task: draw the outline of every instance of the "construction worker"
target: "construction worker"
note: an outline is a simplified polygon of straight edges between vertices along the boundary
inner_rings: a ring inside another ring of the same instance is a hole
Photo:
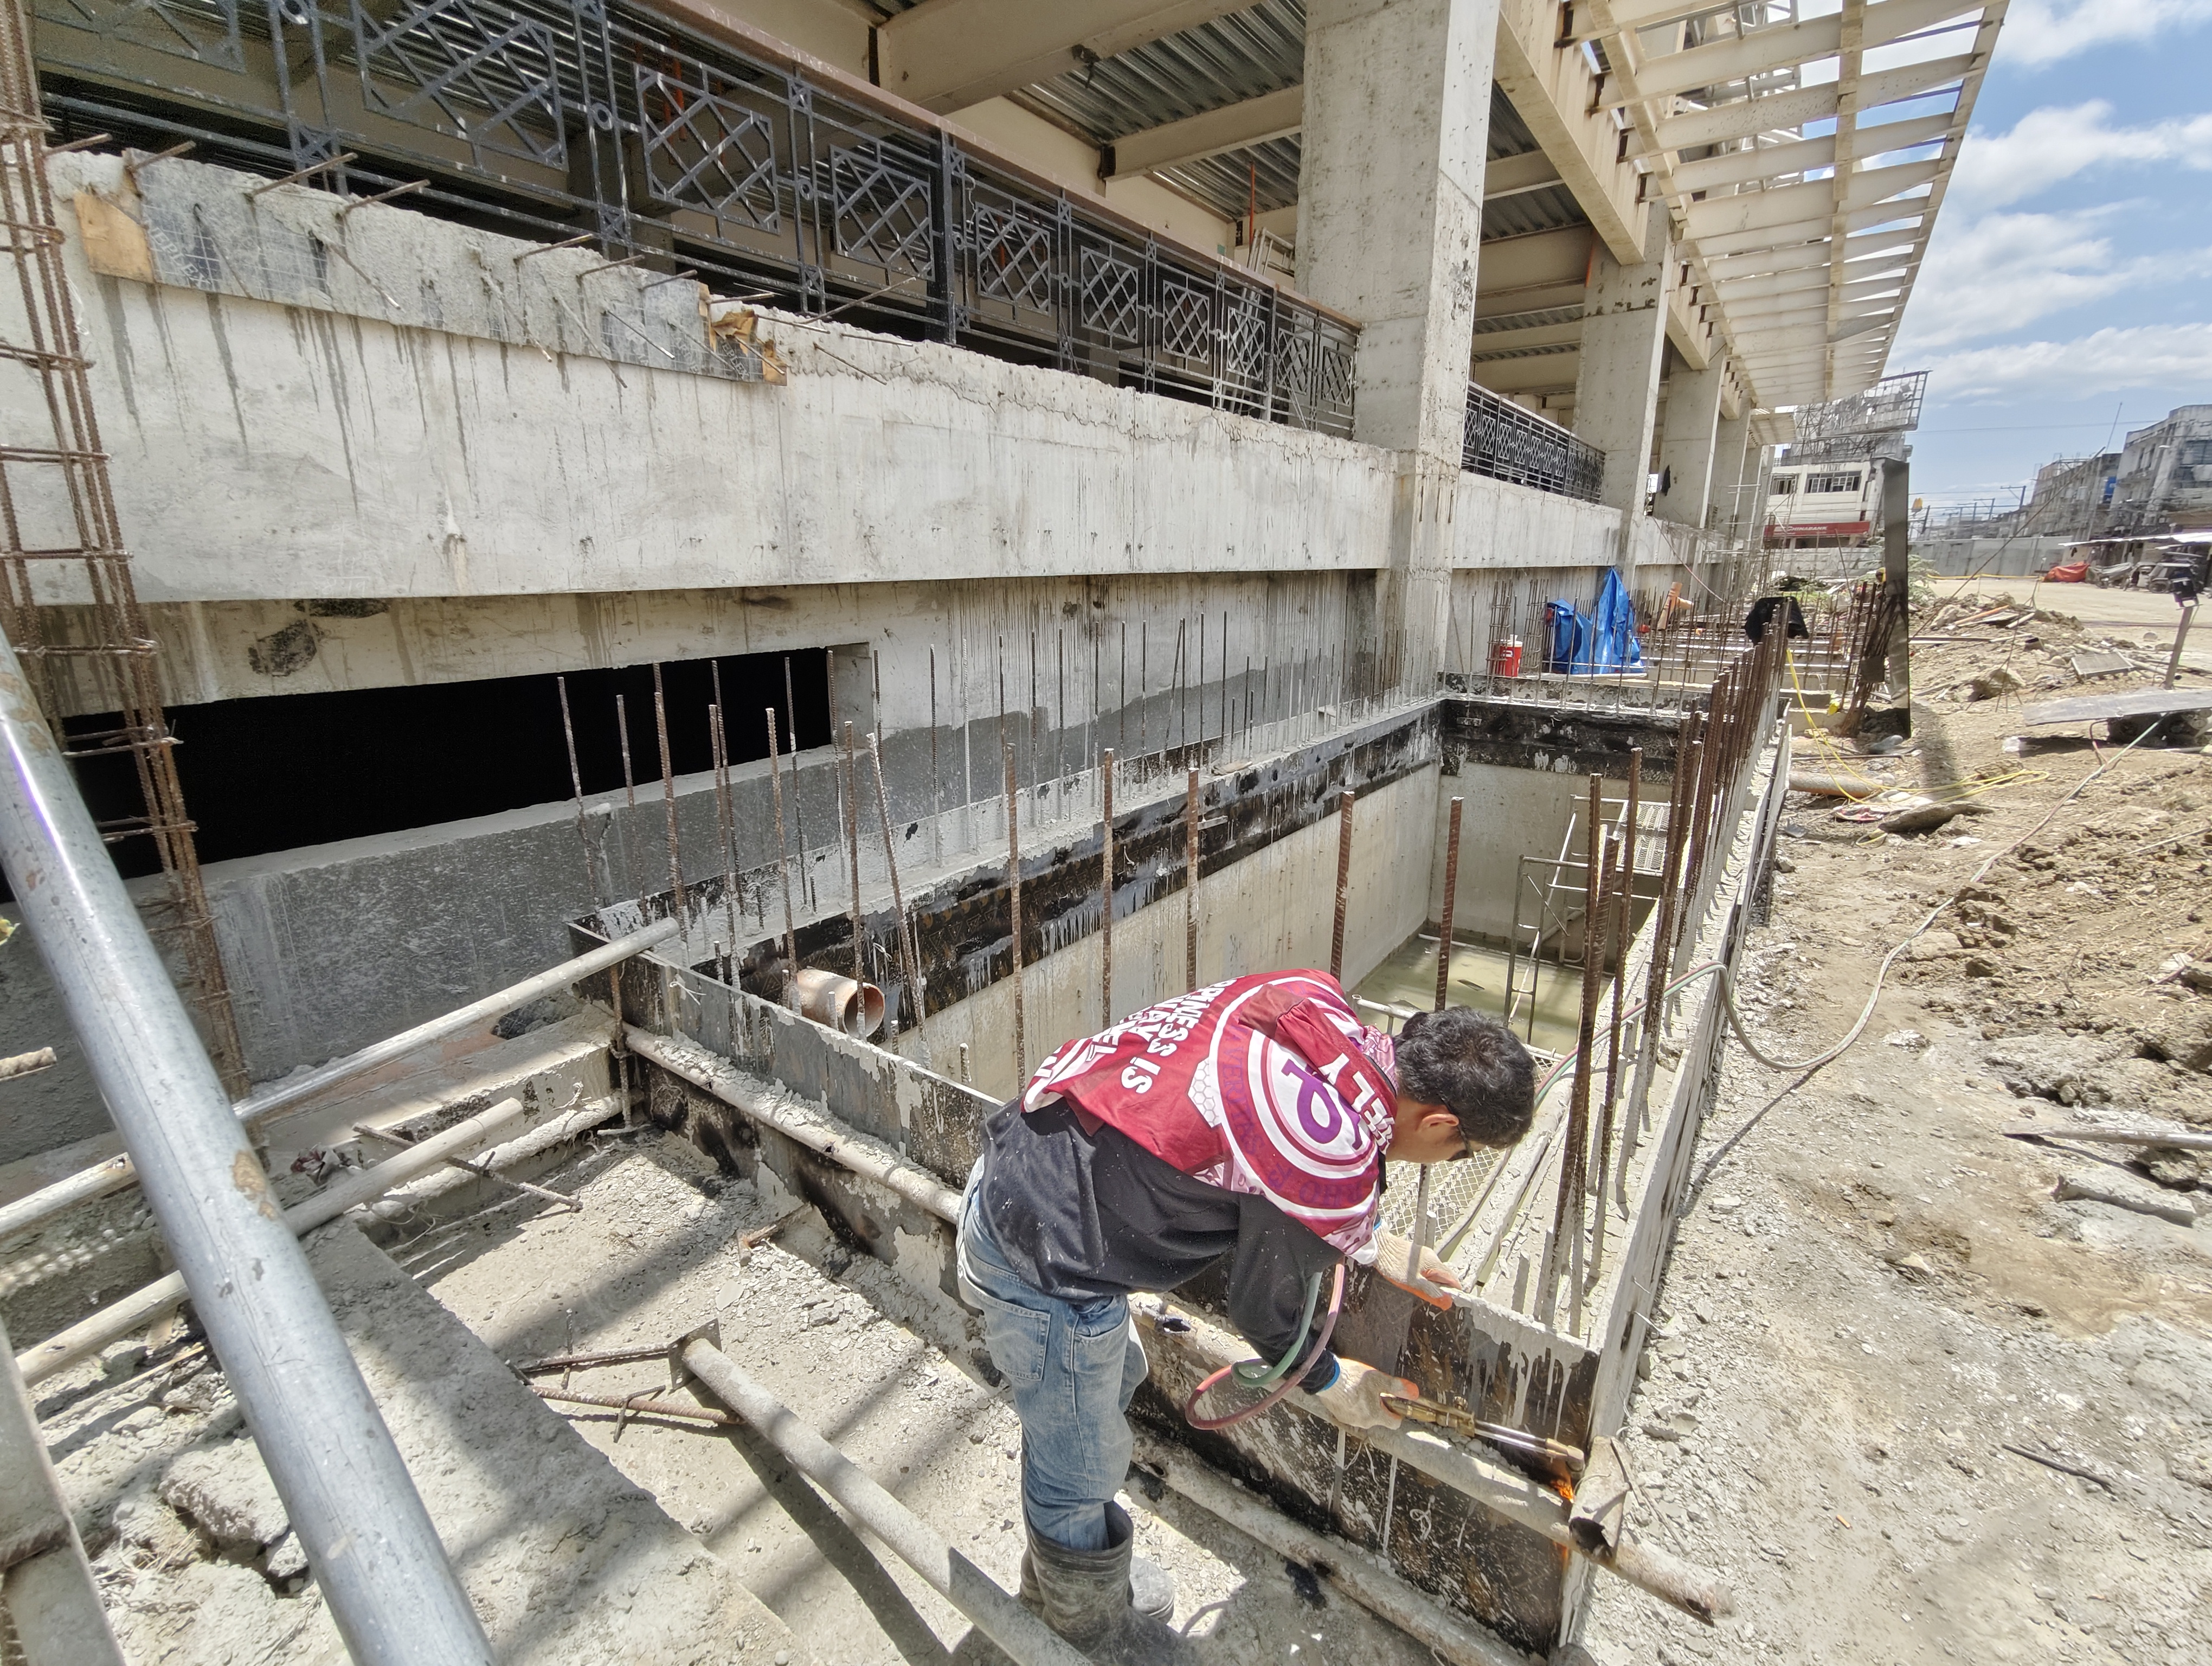
[[[1414,1275],[1407,1240],[1379,1230],[1383,1158],[1426,1164],[1518,1140],[1533,1120],[1533,1065],[1524,1048],[1499,1021],[1461,1007],[1413,1016],[1395,1037],[1364,1024],[1336,981],[1316,970],[1246,976],[1145,1009],[1102,1034],[1070,1042],[1048,1057],[1018,1097],[987,1119],[984,1152],[969,1178],[958,1231],[958,1279],[1024,1426],[1022,1598],[1063,1636],[1101,1662],[1180,1660],[1189,1647],[1167,1624],[1175,1594],[1164,1572],[1133,1558],[1131,1520],[1115,1501],[1133,1450],[1125,1412],[1148,1369],[1126,1301],[1133,1291],[1168,1292],[1222,1263],[1229,1317],[1267,1362],[1305,1360],[1298,1384],[1350,1427],[1395,1426],[1381,1395],[1417,1391],[1402,1379],[1314,1346],[1321,1315],[1307,1326],[1315,1282],[1347,1257],[1440,1306],[1458,1281],[1429,1249]]]

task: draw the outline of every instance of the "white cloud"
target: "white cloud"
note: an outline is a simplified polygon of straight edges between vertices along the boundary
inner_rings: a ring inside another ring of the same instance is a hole
[[[2148,40],[2166,28],[2181,29],[2212,19],[2212,0],[2130,0],[2124,5],[2112,0],[2015,0],[2007,15],[1999,40],[1998,54],[2008,62],[2034,66],[2054,63],[2102,44]]]
[[[2070,341],[2045,341],[1970,350],[1928,360],[1930,396],[1947,401],[2019,399],[2038,397],[2069,399],[2139,387],[2174,387],[2212,380],[2212,322],[2103,329]]]
[[[1956,207],[1995,208],[2018,202],[2085,171],[2106,165],[2177,163],[2201,171],[2212,169],[2212,113],[2166,120],[2135,127],[2109,125],[2113,106],[2104,100],[2094,100],[2072,106],[2044,106],[2025,114],[2008,131],[1994,134],[1969,131],[1955,169],[1950,200]]]
[[[1998,213],[1940,229],[1908,304],[1902,353],[1917,353],[2020,330],[2044,317],[2142,286],[2182,281],[2212,269],[2212,251],[2158,254],[2118,261],[2100,224],[2110,216],[2100,210],[2065,214]]]

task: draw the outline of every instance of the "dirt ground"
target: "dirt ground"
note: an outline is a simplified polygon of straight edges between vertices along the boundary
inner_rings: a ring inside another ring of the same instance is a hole
[[[1915,653],[1914,740],[1886,762],[1799,745],[1798,769],[1853,768],[1873,779],[1966,798],[1974,812],[1911,838],[1837,817],[1835,799],[1791,798],[1771,922],[1751,939],[1745,1015],[1770,1055],[1808,1058],[1839,1037],[1860,1009],[1881,958],[1948,898],[1957,898],[1900,957],[1861,1043],[1790,1094],[1798,1073],[1764,1068],[1732,1042],[1627,1432],[1653,1532],[1732,1578],[1737,1613],[1711,1631],[1618,1586],[1600,1591],[1581,1641],[1601,1666],[1698,1660],[2201,1662],[2212,1657],[2212,1621],[2200,1596],[2212,1576],[2212,1230],[2160,1217],[2212,1208],[2203,1155],[2064,1141],[2073,1122],[2212,1128],[2212,980],[2191,970],[2211,955],[2212,760],[2193,750],[2114,746],[2099,724],[2028,728],[2023,702],[2158,685],[2176,616],[2169,599],[2042,586],[2036,612],[2009,623],[1971,617],[2026,581],[1978,584],[1915,622]],[[2081,678],[2072,655],[2116,648],[2155,670]],[[2059,1201],[2065,1179],[2129,1201]],[[2032,1122],[2053,1137],[2016,1140],[2001,1130]]]

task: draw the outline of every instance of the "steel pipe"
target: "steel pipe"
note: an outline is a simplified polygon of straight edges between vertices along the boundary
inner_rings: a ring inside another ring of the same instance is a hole
[[[714,1396],[735,1413],[997,1644],[1018,1666],[1086,1666],[1085,1657],[963,1556],[815,1430],[754,1381],[709,1341],[695,1336],[682,1347],[681,1361]]]
[[[31,1666],[124,1666],[124,1658],[109,1627],[96,1582],[49,1456],[23,1381],[16,1371],[4,1325],[0,1325],[0,1610],[12,1624],[24,1660]]]
[[[490,1666],[491,1650],[398,1453],[246,1139],[245,1132],[97,830],[11,646],[0,640],[0,858],[109,1111],[137,1168],[161,1232],[253,1431],[262,1456],[350,1656],[363,1666]]]
[[[477,1150],[524,1112],[520,1101],[508,1098],[372,1167],[355,1170],[282,1213],[282,1222],[294,1237],[301,1236],[354,1208],[372,1203],[407,1180],[441,1165],[449,1158]],[[27,1350],[16,1361],[27,1381],[37,1382],[141,1328],[188,1298],[199,1300],[183,1276],[173,1272]],[[271,1202],[270,1219],[277,1219]]]
[[[805,969],[795,973],[790,982],[798,1009],[805,1018],[851,1037],[864,1039],[875,1034],[883,1024],[886,1008],[884,995],[878,987],[820,969]]]
[[[430,1042],[462,1031],[631,958],[679,933],[682,922],[673,918],[657,921],[514,985],[337,1060],[269,1085],[231,1106],[239,1120],[250,1125],[297,1104],[336,1085],[404,1056]],[[33,1228],[76,1204],[133,1185],[137,1177],[131,1157],[125,1152],[0,1208],[0,1242]]]

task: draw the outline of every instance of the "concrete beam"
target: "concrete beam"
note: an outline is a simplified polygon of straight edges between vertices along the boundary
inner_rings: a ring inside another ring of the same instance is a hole
[[[1045,6],[1030,0],[923,0],[921,3],[887,19],[877,30],[877,62],[879,83],[888,90],[940,113],[962,109],[1243,9],[1250,0],[1060,0]]]
[[[1830,82],[1668,117],[1656,124],[1656,149],[1669,150],[1698,147],[1796,129],[1805,124],[1836,116],[1838,106],[1837,88]],[[1978,67],[1978,56],[1969,52],[1863,76],[1859,84],[1862,111],[1925,94],[1962,79]],[[1632,144],[1632,155],[1648,153]]]
[[[1696,202],[1689,205],[1687,231],[1704,246],[1708,238],[1743,231],[1766,229],[1831,213],[1835,204],[1835,180],[1821,179],[1791,185]],[[1853,210],[1872,206],[1931,182],[1942,169],[1942,162],[1929,161],[1899,164],[1850,174],[1845,188],[1844,207]]]
[[[1111,181],[1172,167],[1299,132],[1304,122],[1304,87],[1295,86],[1116,138],[1102,154],[1102,174]]]
[[[1473,356],[1476,363],[1509,353],[1535,348],[1573,344],[1580,340],[1583,321],[1578,318],[1558,323],[1499,331],[1479,331],[1474,336]]]
[[[1484,198],[1486,202],[1529,193],[1562,184],[1562,176],[1548,155],[1540,149],[1488,160],[1486,168]]]
[[[1485,361],[1473,366],[1473,379],[1491,392],[1507,396],[1534,392],[1571,393],[1577,390],[1582,357],[1577,350],[1510,359]]]
[[[1786,225],[1718,234],[1698,238],[1700,252],[1715,262],[1728,256],[1758,252],[1774,252],[1832,236],[1832,216],[1804,218]],[[1844,221],[1852,232],[1903,224],[1926,216],[1929,198],[1917,198],[1846,211]],[[1823,250],[1832,246],[1832,243],[1822,243]]]
[[[1673,174],[1675,189],[1685,193],[1711,192],[1732,185],[1750,184],[1831,166],[1836,158],[1833,136],[1824,136],[1677,163]],[[1861,153],[1870,155],[1904,150],[1941,139],[1949,132],[1954,119],[1948,112],[1905,120],[1862,131]],[[1865,142],[1878,142],[1879,151]]]
[[[1722,39],[1678,52],[1643,58],[1633,66],[1633,90],[1609,96],[1604,102],[1610,106],[1664,98],[1838,55],[1844,45],[1841,15],[1832,15]],[[1865,9],[1863,47],[1871,49],[1979,8],[1971,0],[1885,0]]]
[[[1579,226],[1482,242],[1480,248],[1478,271],[1478,302],[1512,291],[1571,285],[1578,290],[1587,281],[1593,253],[1593,237],[1590,228]],[[1507,310],[1527,310],[1518,306]]]
[[[1583,52],[1559,44],[1559,8],[1549,0],[1499,0],[1494,76],[1614,258],[1629,261],[1640,258],[1643,223],[1637,173],[1621,157],[1620,133],[1609,119],[1593,112],[1600,82]]]

